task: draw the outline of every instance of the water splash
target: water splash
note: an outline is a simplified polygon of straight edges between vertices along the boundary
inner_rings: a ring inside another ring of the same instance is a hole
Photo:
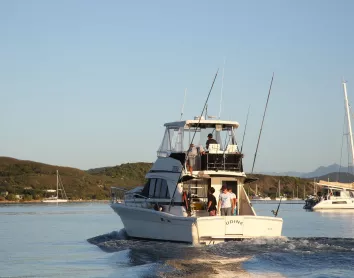
[[[89,239],[89,242],[98,246],[106,252],[120,252],[127,249],[128,262],[129,266],[146,265],[154,265],[154,277],[233,277],[289,277],[301,274],[311,277],[316,277],[324,271],[335,273],[333,269],[338,269],[338,258],[334,264],[326,261],[329,256],[340,258],[348,265],[354,265],[354,239],[348,238],[289,238],[285,237],[269,238],[259,238],[240,241],[233,241],[207,246],[193,246],[189,244],[145,240],[129,239],[124,230],[114,232]],[[346,277],[348,268],[341,267],[341,276]],[[313,273],[314,265],[319,269]],[[332,266],[331,270],[327,266]]]

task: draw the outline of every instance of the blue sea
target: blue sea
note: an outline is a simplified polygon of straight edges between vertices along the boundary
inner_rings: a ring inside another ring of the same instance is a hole
[[[224,243],[211,246],[200,246],[196,247],[186,244],[141,240],[132,240],[127,238],[121,220],[111,209],[108,204],[86,203],[50,204],[22,204],[0,205],[0,277],[354,277],[354,212],[349,211],[325,212],[310,212],[302,209],[302,205],[284,201],[280,208],[278,216],[284,219],[283,237],[278,239],[258,239]],[[271,210],[276,209],[278,204],[254,203],[254,207],[258,215],[272,216]]]

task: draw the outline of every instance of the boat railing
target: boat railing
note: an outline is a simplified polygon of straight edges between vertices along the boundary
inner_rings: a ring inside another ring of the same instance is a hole
[[[128,191],[128,189],[119,187],[111,187],[111,203],[120,203],[124,200],[126,192]]]
[[[195,164],[193,167],[193,171],[216,171],[220,170],[225,171],[238,171],[243,172],[242,157],[242,153],[236,153],[232,154],[228,153],[206,153],[195,156]],[[186,159],[188,160],[184,163],[188,165],[189,161],[190,160]]]
[[[141,194],[138,192],[128,192],[131,190],[129,189],[118,187],[111,187],[111,203],[122,203],[128,200],[130,201],[137,202],[135,201],[139,199],[139,200],[143,199],[147,202],[150,198]]]

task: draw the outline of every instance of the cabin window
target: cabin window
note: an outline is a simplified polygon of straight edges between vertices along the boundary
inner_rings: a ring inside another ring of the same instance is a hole
[[[152,178],[154,179],[149,179],[147,183],[146,183],[142,192],[142,195],[151,198],[170,198],[170,194],[169,194],[167,181],[163,179],[158,179]]]
[[[160,195],[161,185],[162,180],[160,179],[156,179],[155,188],[155,192],[154,196],[155,198],[159,198]]]
[[[208,191],[209,181],[208,179],[194,179],[183,183],[183,190],[190,192],[192,197],[201,198],[207,198]]]
[[[155,187],[156,181],[156,179],[150,179],[149,190],[149,196],[150,198],[154,196]]]
[[[345,201],[333,201],[332,204],[347,204],[347,202]]]
[[[166,180],[160,180],[162,181],[161,186],[159,198],[170,198],[168,190],[168,186]]]

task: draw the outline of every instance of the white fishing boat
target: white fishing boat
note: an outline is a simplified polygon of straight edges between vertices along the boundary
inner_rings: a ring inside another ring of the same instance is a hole
[[[113,187],[111,207],[120,216],[129,237],[184,242],[199,244],[212,244],[232,240],[260,237],[281,237],[283,220],[276,217],[257,216],[244,188],[245,184],[255,181],[255,179],[247,178],[243,169],[242,158],[236,140],[235,132],[239,124],[233,121],[212,120],[197,116],[196,119],[166,123],[164,136],[160,147],[157,152],[157,159],[150,170],[146,175],[147,182],[144,186],[140,186],[125,192],[123,202],[117,202],[117,197],[121,188]],[[229,216],[210,216],[206,209],[208,191],[212,186],[215,190],[214,195],[218,201],[221,188],[225,185],[232,188],[238,199],[237,215]],[[204,144],[208,133],[212,134],[216,141],[206,149]],[[192,157],[187,154],[191,142],[197,142],[195,151]]]
[[[63,184],[59,175],[58,169],[56,172],[57,176],[57,189],[55,190],[48,190],[45,192],[52,192],[52,193],[56,192],[56,196],[52,196],[44,199],[41,201],[44,203],[61,203],[68,202],[68,200]],[[59,198],[59,190],[61,193],[61,198]]]

